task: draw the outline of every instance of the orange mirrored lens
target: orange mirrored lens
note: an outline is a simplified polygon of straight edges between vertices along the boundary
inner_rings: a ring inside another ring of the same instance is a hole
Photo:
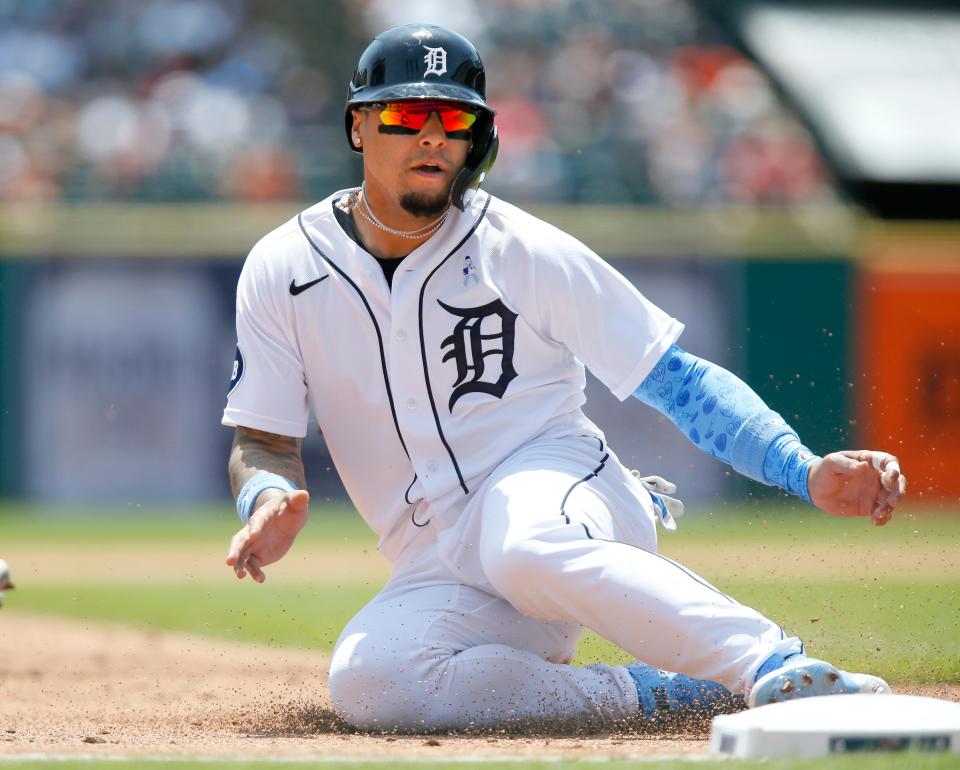
[[[405,127],[419,132],[429,119],[431,114],[437,113],[445,132],[466,131],[474,124],[477,118],[476,114],[446,102],[438,101],[422,101],[418,102],[388,102],[380,112],[380,120],[384,125]]]

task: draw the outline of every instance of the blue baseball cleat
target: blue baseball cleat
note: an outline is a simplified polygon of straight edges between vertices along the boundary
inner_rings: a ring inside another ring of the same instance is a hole
[[[635,662],[626,667],[637,688],[641,712],[645,716],[650,717],[671,712],[714,712],[729,711],[743,707],[743,701],[717,682],[697,679],[681,674],[662,670],[641,662]]]
[[[750,692],[747,702],[750,708],[805,697],[842,694],[889,694],[892,690],[882,678],[871,675],[845,672],[824,661],[797,654],[785,659],[780,656],[773,656],[760,668],[756,682]]]

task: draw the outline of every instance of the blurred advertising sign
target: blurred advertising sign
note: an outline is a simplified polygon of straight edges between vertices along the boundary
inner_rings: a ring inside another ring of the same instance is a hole
[[[224,459],[218,440],[226,368],[223,364],[224,323],[212,282],[203,271],[183,265],[85,261],[53,264],[38,273],[27,295],[24,308],[22,389],[24,414],[25,490],[31,497],[69,502],[181,500],[212,496],[221,493]]]
[[[861,380],[856,383],[858,422],[863,446],[897,453],[910,484],[910,496],[915,503],[956,503],[960,498],[960,413],[960,269],[944,263],[927,267],[916,256],[922,245],[904,243],[900,248],[907,260],[866,265],[859,282],[859,324],[861,331]],[[960,250],[953,249],[952,260],[957,261]]]

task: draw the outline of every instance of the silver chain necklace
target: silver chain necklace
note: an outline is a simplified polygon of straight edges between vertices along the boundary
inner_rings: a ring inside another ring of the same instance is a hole
[[[449,206],[438,219],[418,229],[407,231],[396,229],[386,225],[377,218],[368,204],[365,192],[365,180],[361,186],[358,198],[362,201],[363,207],[356,207],[360,214],[375,226],[384,231],[397,236],[413,240],[420,240],[432,234],[443,225],[449,213]]]

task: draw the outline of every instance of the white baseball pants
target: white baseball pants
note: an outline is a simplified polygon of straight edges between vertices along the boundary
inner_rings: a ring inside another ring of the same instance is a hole
[[[653,666],[721,683],[733,692],[747,693],[758,667],[770,654],[800,652],[801,642],[751,608],[741,605],[683,566],[656,553],[655,518],[648,494],[596,437],[540,441],[507,460],[473,494],[453,528],[439,532],[428,524],[398,559],[386,588],[350,621],[334,648],[329,681],[334,707],[350,724],[365,728],[409,730],[489,724],[527,718],[625,717],[638,712],[637,690],[625,668],[598,664],[580,668],[570,664],[583,626],[591,629]]]

